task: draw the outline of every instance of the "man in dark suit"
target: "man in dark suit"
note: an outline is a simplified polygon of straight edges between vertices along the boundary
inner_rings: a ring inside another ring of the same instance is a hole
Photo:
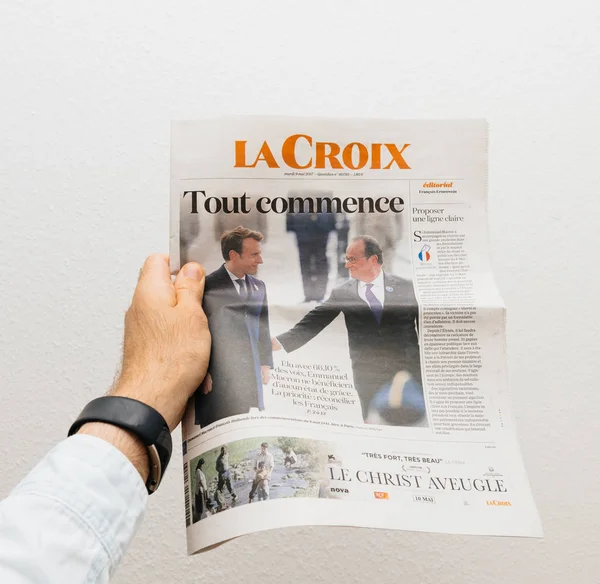
[[[387,423],[397,425],[414,422],[398,415],[404,403],[402,394],[406,387],[412,392],[417,387],[422,397],[420,360],[417,329],[418,323],[418,306],[414,293],[412,283],[383,271],[383,256],[381,246],[372,236],[359,236],[352,240],[346,251],[346,266],[349,270],[351,279],[333,290],[327,301],[312,310],[290,330],[273,339],[273,349],[277,350],[282,348],[289,352],[296,350],[315,337],[339,315],[343,312],[348,333],[349,350],[352,363],[355,387],[359,395],[364,420],[369,422],[370,408],[378,407],[378,423],[386,423],[387,409],[395,410]],[[408,417],[417,419],[423,416],[424,400],[416,400],[422,405],[421,410]],[[395,379],[405,379],[403,383],[391,383]],[[398,372],[404,372],[403,376],[397,377]]]
[[[262,261],[261,249],[262,233],[239,226],[221,236],[221,249],[225,263],[218,269],[206,277],[203,307],[207,317],[212,338],[211,355],[207,376],[195,395],[196,423],[204,427],[213,422],[229,416],[247,413],[250,408],[264,409],[263,384],[268,384],[273,363],[269,325],[267,295],[265,284],[255,276]]]

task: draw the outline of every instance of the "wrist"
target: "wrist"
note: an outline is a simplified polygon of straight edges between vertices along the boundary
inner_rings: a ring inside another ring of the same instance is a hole
[[[121,379],[114,389],[108,394],[114,396],[130,398],[141,402],[149,406],[161,414],[172,432],[178,424],[183,414],[183,410],[180,415],[173,407],[175,401],[173,397],[177,393],[169,388],[161,387],[158,391],[154,390],[157,386],[155,382],[146,381],[143,385],[130,383]],[[167,398],[171,396],[170,400]]]
[[[172,454],[172,440],[169,428],[163,416],[155,409],[148,404],[134,398],[114,394],[94,399],[85,406],[69,430],[68,436],[78,432],[87,424],[95,424],[86,429],[85,433],[92,434],[112,444],[123,452],[137,469],[141,477],[146,477],[146,485],[149,495],[156,491],[166,470]],[[146,458],[142,458],[142,446],[146,452]]]
[[[112,445],[124,454],[130,461],[139,473],[144,483],[148,480],[149,472],[149,465],[148,450],[139,437],[128,431],[108,423],[98,422],[92,422],[84,424],[78,431],[78,434],[90,435],[104,440]]]

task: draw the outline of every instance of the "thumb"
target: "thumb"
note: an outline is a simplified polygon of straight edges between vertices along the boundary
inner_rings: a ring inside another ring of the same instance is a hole
[[[177,297],[177,304],[193,309],[201,307],[204,292],[205,282],[205,272],[202,266],[195,262],[190,262],[183,266],[176,278],[174,284]]]

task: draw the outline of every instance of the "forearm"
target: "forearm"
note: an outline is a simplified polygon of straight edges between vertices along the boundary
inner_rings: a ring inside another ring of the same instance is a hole
[[[120,561],[142,518],[147,500],[147,492],[140,474],[122,452],[106,440],[93,435],[77,435],[61,442],[41,461],[0,505],[0,582],[46,582],[54,584],[106,582]],[[115,440],[135,457],[136,445],[129,445],[126,437],[120,436]],[[101,434],[104,429],[96,428]]]
[[[146,448],[136,436],[109,424],[94,422],[81,427],[78,434],[61,442],[41,461],[0,505],[0,582],[70,584],[106,582],[120,561],[142,518],[148,495],[145,483],[149,473],[149,460]],[[148,258],[141,272],[131,305],[126,314],[122,368],[118,385],[110,394],[140,401],[157,411],[172,431],[180,421],[188,401],[205,376],[210,349],[210,334],[202,306],[205,273],[199,264],[187,263],[172,282],[167,256],[154,255]]]
[[[341,310],[332,293],[332,297],[323,304],[315,308],[309,312],[290,330],[276,336],[277,340],[287,352],[292,352],[300,348],[314,338],[328,326],[339,314]]]

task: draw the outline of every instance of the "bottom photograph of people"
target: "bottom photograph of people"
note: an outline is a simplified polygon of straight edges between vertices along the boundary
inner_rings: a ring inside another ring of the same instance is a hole
[[[192,459],[190,463],[190,474],[192,501],[192,523],[236,506],[254,504],[271,499],[302,497],[318,497],[323,478],[324,463],[328,460],[327,444],[319,441],[292,437],[251,438],[228,443]]]

